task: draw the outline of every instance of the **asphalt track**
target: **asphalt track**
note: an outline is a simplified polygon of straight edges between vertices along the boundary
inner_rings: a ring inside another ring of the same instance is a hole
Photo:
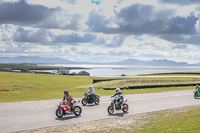
[[[46,127],[59,125],[76,123],[81,122],[96,120],[115,117],[122,117],[125,115],[130,115],[151,112],[156,111],[176,108],[181,107],[195,105],[200,105],[200,99],[194,99],[193,94],[193,90],[186,90],[182,91],[175,91],[155,93],[135,94],[125,95],[124,97],[128,99],[129,111],[125,114],[121,111],[117,111],[112,115],[108,115],[107,108],[110,104],[111,97],[105,96],[100,98],[100,105],[93,105],[83,106],[79,104],[82,108],[82,114],[78,117],[74,115],[69,115],[62,118],[58,119],[55,114],[55,110],[57,109],[57,105],[61,99],[48,100],[38,101],[16,102],[8,103],[0,103],[0,133],[7,132],[12,132],[31,129]],[[81,100],[81,98],[78,98],[74,100]]]

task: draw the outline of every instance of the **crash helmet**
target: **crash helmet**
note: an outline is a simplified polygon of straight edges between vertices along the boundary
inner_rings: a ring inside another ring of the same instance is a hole
[[[92,89],[93,87],[94,86],[90,86],[89,89]]]
[[[119,92],[120,90],[120,88],[116,88],[116,92]]]
[[[64,96],[65,94],[67,96],[69,93],[66,89],[64,92]]]
[[[196,87],[199,87],[199,85],[196,85]]]

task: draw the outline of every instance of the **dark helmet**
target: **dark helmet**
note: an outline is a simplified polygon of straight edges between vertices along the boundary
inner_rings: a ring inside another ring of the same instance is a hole
[[[66,91],[65,89],[64,94],[68,95],[69,94],[67,90]]]

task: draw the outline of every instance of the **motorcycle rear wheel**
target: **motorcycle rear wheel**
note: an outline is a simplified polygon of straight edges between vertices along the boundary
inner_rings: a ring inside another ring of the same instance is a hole
[[[128,110],[128,104],[124,104],[123,107],[122,111],[123,109],[123,112],[127,112]]]
[[[109,106],[107,110],[109,114],[113,114],[114,112],[114,106]]]
[[[195,99],[197,99],[197,93],[195,93],[194,96]]]
[[[82,110],[80,106],[75,106],[74,109],[74,113],[77,117],[78,116],[81,114]]]
[[[59,107],[56,111],[56,115],[58,118],[62,118],[64,114],[64,111],[60,108]]]
[[[87,103],[87,99],[85,98],[82,99],[82,104],[85,106]]]

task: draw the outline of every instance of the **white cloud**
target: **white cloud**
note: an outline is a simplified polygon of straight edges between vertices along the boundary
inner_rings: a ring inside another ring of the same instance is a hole
[[[128,0],[115,0],[109,1],[105,0],[101,0],[99,5],[91,2],[92,1],[74,0],[26,0],[28,1],[20,0],[0,0],[0,6],[7,8],[5,9],[1,8],[0,18],[2,17],[1,13],[7,15],[0,20],[0,56],[38,55],[45,57],[57,57],[74,60],[75,61],[119,61],[130,58],[147,60],[156,59],[168,59],[178,61],[185,61],[190,63],[197,62],[200,57],[199,51],[200,33],[200,19],[199,21],[200,12],[198,5],[192,4],[188,1],[184,1],[187,3],[182,3],[170,1],[170,2],[165,1],[160,3],[161,0],[136,0],[132,1]],[[31,13],[34,17],[26,16],[26,13]],[[23,11],[22,15],[18,17],[15,17],[22,11]],[[136,36],[142,39],[133,38]],[[25,9],[19,9],[18,7],[21,7]],[[37,10],[29,10],[31,9],[39,9]]]

